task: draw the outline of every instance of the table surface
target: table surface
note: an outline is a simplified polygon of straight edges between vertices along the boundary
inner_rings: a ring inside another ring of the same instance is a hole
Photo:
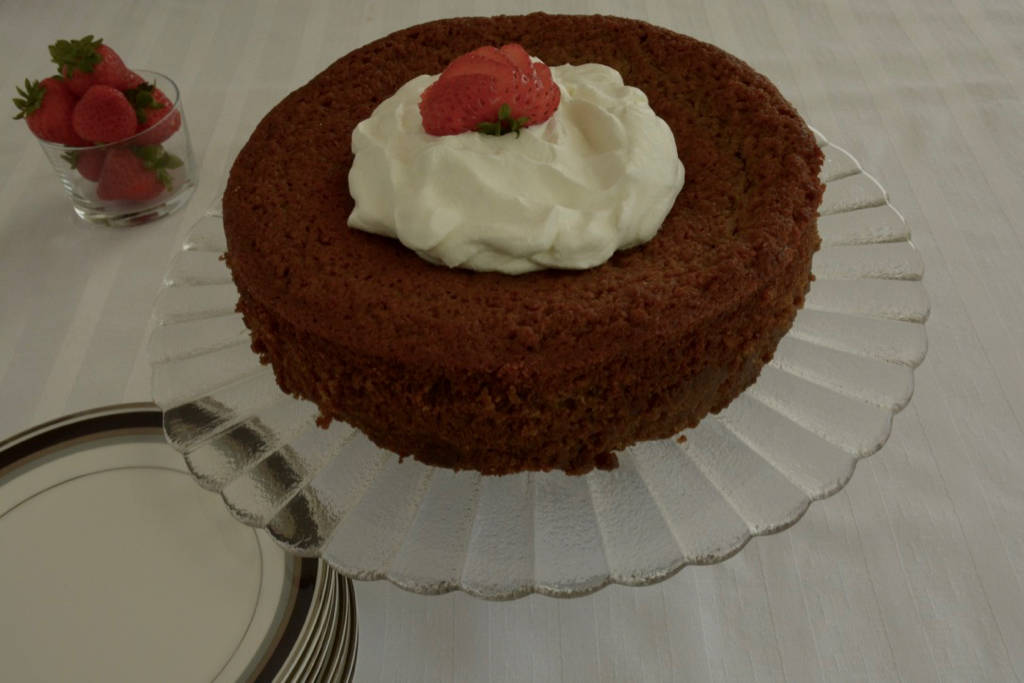
[[[916,394],[896,418],[889,444],[862,464],[844,491],[813,506],[800,523],[780,534],[754,539],[741,553],[716,566],[690,567],[663,583],[645,588],[610,587],[590,596],[565,601],[536,595],[509,603],[484,602],[459,593],[425,598],[384,583],[357,584],[360,642],[357,681],[1018,680],[1024,679],[1024,217],[1024,7],[1022,0],[790,0],[753,2],[529,0],[514,11],[616,14],[638,18],[717,44],[764,72],[827,139],[848,150],[879,180],[907,221],[927,268],[924,282],[932,302],[928,356],[916,374]],[[225,0],[168,2],[5,0],[0,5],[0,90],[13,98],[16,85],[51,73],[46,44],[91,33],[105,38],[130,65],[171,74],[182,91],[202,180],[187,208],[145,228],[115,229],[90,226],[76,219],[40,148],[9,105],[0,130],[0,438],[67,413],[104,405],[151,400],[147,349],[152,309],[166,269],[189,228],[220,194],[231,162],[261,117],[279,100],[347,51],[399,28],[446,16],[500,14],[510,6],[495,0],[364,1]]]

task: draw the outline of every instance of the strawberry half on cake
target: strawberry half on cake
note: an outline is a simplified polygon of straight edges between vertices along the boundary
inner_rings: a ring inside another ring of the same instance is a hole
[[[456,59],[443,71],[438,80],[424,91],[419,106],[424,130],[431,135],[442,136],[474,131],[495,135],[517,132],[522,128],[542,123],[553,115],[560,103],[560,90],[553,80],[550,69],[543,62],[534,62],[524,48],[517,44],[509,44],[499,48],[488,46],[479,48]]]

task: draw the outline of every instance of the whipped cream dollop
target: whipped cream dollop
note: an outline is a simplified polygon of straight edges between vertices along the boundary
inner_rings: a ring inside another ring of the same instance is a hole
[[[652,111],[644,92],[624,84],[617,70],[597,64],[554,66],[551,71],[562,92],[558,111],[544,123],[521,130],[521,135],[490,136],[473,132],[435,137],[424,132],[418,107],[421,94],[438,76],[420,76],[408,82],[356,127],[352,135],[353,163],[348,182],[355,204],[348,226],[397,239],[429,262],[455,267],[518,274],[545,268],[583,269],[602,264],[616,251],[643,244],[656,234],[684,183],[684,172],[670,127]]]

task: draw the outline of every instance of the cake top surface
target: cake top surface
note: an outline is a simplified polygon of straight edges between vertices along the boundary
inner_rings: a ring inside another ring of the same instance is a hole
[[[658,344],[666,325],[687,329],[726,314],[788,264],[802,230],[812,229],[822,188],[817,178],[822,157],[811,132],[776,88],[744,63],[713,46],[640,21],[602,16],[585,17],[536,15],[440,20],[394,33],[345,55],[274,108],[257,127],[232,169],[223,203],[229,266],[248,291],[300,329],[331,338],[340,348],[361,352],[376,346],[390,357],[529,373],[532,362],[570,366],[583,356],[596,363],[622,340]],[[396,241],[346,227],[354,203],[346,185],[352,163],[351,132],[380,103],[417,75],[441,72],[450,60],[481,45],[518,43],[549,65],[600,63],[616,68],[626,84],[643,89],[653,110],[670,125],[688,180],[653,241],[618,253],[602,265],[583,271],[546,270],[517,276],[452,269],[428,263]],[[451,340],[480,340],[468,356],[453,358]]]

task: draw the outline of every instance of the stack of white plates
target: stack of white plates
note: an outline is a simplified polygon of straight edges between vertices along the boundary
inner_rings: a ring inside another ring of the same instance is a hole
[[[4,680],[92,681],[348,681],[353,675],[357,645],[356,615],[352,583],[317,559],[290,557],[264,531],[244,526],[232,517],[220,497],[196,486],[180,454],[165,443],[159,410],[152,406],[129,405],[78,414],[35,428],[0,443],[0,657]]]

